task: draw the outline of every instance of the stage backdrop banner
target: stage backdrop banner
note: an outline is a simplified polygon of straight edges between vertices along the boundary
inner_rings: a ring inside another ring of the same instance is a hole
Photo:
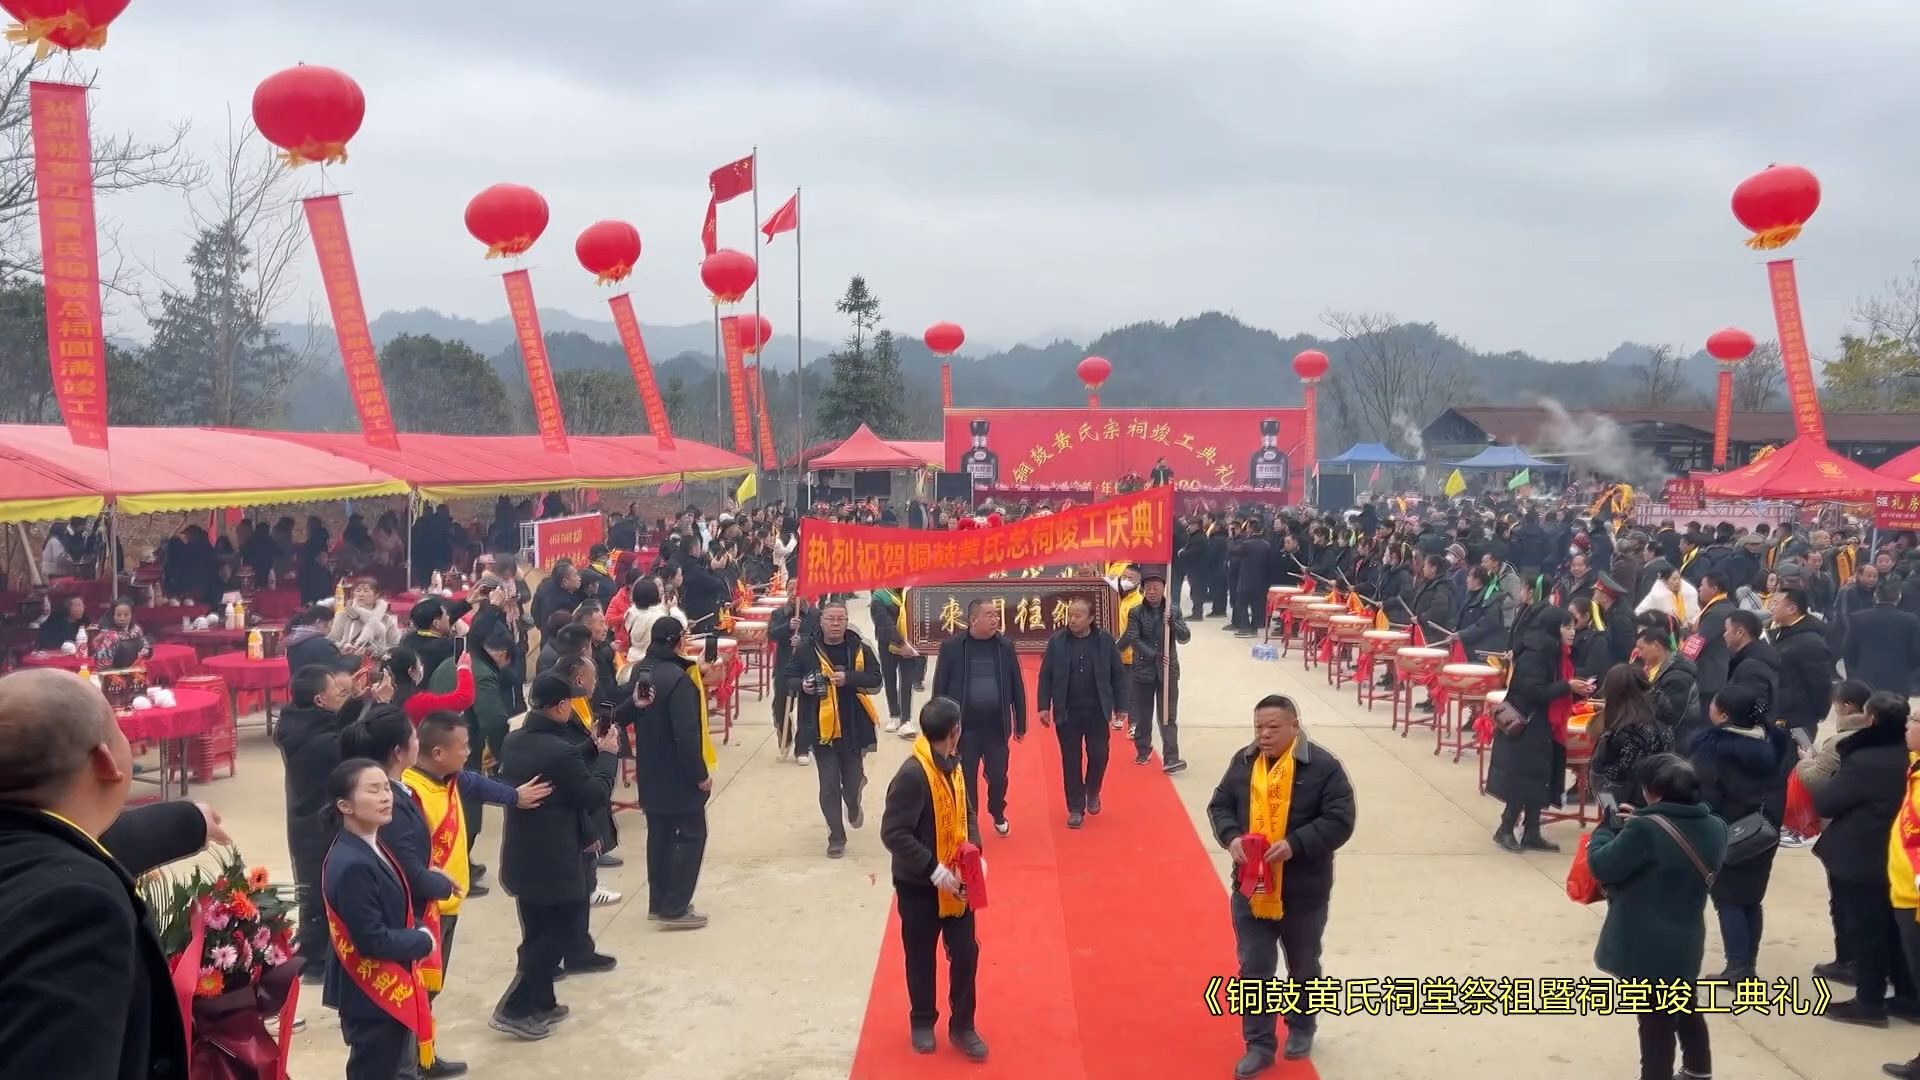
[[[802,519],[797,589],[804,595],[860,591],[876,587],[908,587],[982,579],[994,572],[1060,564],[1064,562],[1168,561],[1172,545],[1172,494],[1169,488],[1156,488],[1092,505],[974,530],[932,531],[842,524],[816,518]]]
[[[568,558],[575,566],[584,566],[588,563],[591,549],[594,545],[605,542],[605,518],[596,513],[538,520],[534,524],[535,564],[549,571],[559,558]]]
[[[947,469],[969,474],[978,488],[1042,486],[1067,483],[1113,483],[1133,471],[1145,482],[1159,459],[1165,459],[1177,482],[1212,487],[1250,486],[1285,491],[1293,503],[1302,500],[1307,463],[1300,461],[1305,431],[1305,411],[1299,407],[1232,409],[1182,408],[1099,408],[973,409],[958,407],[944,410],[944,444]]]

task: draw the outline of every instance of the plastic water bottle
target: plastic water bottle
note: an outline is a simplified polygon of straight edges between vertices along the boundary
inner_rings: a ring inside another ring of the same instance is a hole
[[[74,643],[77,653],[82,656],[88,655],[88,646],[89,640],[87,632],[83,625],[77,632]]]

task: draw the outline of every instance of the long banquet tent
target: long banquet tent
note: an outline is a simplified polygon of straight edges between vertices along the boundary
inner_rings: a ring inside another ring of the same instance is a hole
[[[0,521],[34,521],[95,514],[109,506],[119,513],[136,514],[379,497],[414,492],[433,501],[588,487],[630,487],[743,475],[754,467],[749,459],[717,447],[680,438],[673,450],[661,450],[654,436],[571,436],[566,453],[548,453],[538,436],[401,435],[398,454],[369,448],[358,433],[311,433],[201,427],[114,427],[109,434],[110,452],[74,446],[65,426],[0,424]]]

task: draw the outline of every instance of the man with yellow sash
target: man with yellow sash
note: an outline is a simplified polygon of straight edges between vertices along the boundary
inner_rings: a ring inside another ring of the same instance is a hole
[[[877,645],[881,647],[879,656],[889,717],[884,730],[909,740],[919,731],[912,718],[912,698],[916,684],[924,681],[925,657],[911,644],[907,630],[905,589],[881,588],[872,591],[870,613]]]
[[[935,1026],[938,1019],[936,947],[944,940],[949,972],[949,1042],[970,1060],[985,1061],[989,1050],[974,1026],[979,949],[963,874],[963,855],[975,859],[983,881],[986,862],[977,856],[979,838],[974,816],[968,812],[965,775],[960,758],[961,710],[958,702],[937,696],[922,708],[912,754],[901,766],[887,788],[881,827],[882,840],[891,856],[891,874],[896,894],[910,1008],[909,1019],[912,1048],[919,1053],[935,1052]]]
[[[812,753],[818,780],[819,804],[829,830],[827,857],[839,859],[845,855],[847,825],[858,830],[865,823],[860,794],[865,784],[864,754],[877,744],[877,717],[871,696],[882,687],[882,674],[875,654],[848,625],[847,604],[836,600],[821,606],[818,635],[803,639],[794,651],[785,674],[798,685],[797,750]]]
[[[1328,917],[1335,851],[1352,836],[1356,818],[1355,795],[1340,760],[1302,734],[1296,702],[1282,695],[1268,695],[1254,706],[1254,742],[1233,755],[1208,804],[1208,820],[1218,843],[1229,852],[1234,865],[1230,905],[1243,993],[1261,993],[1257,985],[1276,976],[1280,953],[1285,953],[1288,978],[1298,983],[1322,976],[1321,944]],[[1259,1075],[1276,1063],[1276,1016],[1267,1010],[1245,1010],[1241,1023],[1246,1049],[1233,1074],[1242,1080]],[[1284,1057],[1295,1061],[1310,1056],[1317,1016],[1298,1012],[1288,1014]]]
[[[1119,599],[1115,625],[1125,628],[1130,612],[1141,603],[1143,596],[1141,589],[1143,569],[1137,564],[1128,564],[1123,567],[1115,581]],[[1121,659],[1123,665],[1130,667],[1134,661],[1134,650],[1130,647],[1122,650]],[[1112,721],[1114,729],[1129,727],[1127,719],[1118,717]]]
[[[1920,718],[1909,713],[1905,726],[1905,741],[1911,762],[1908,770],[1904,797],[1889,834],[1887,866],[1888,884],[1902,951],[1910,970],[1920,971]],[[1905,1063],[1884,1065],[1882,1071],[1898,1080],[1920,1080],[1920,1054]]]
[[[429,712],[417,729],[419,753],[415,764],[403,773],[404,785],[424,814],[429,832],[429,867],[450,877],[457,888],[451,896],[437,902],[439,929],[438,965],[423,963],[420,974],[431,1001],[443,989],[462,902],[471,886],[467,822],[463,802],[532,809],[551,793],[551,787],[538,777],[516,788],[464,768],[470,753],[470,732],[462,714],[450,711]],[[464,1074],[467,1065],[435,1056],[421,1073],[428,1080],[438,1080]]]

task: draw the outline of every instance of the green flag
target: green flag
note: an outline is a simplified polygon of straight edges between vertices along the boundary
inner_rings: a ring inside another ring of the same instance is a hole
[[[1516,490],[1530,484],[1530,469],[1523,469],[1510,479],[1507,485],[1509,490]]]

